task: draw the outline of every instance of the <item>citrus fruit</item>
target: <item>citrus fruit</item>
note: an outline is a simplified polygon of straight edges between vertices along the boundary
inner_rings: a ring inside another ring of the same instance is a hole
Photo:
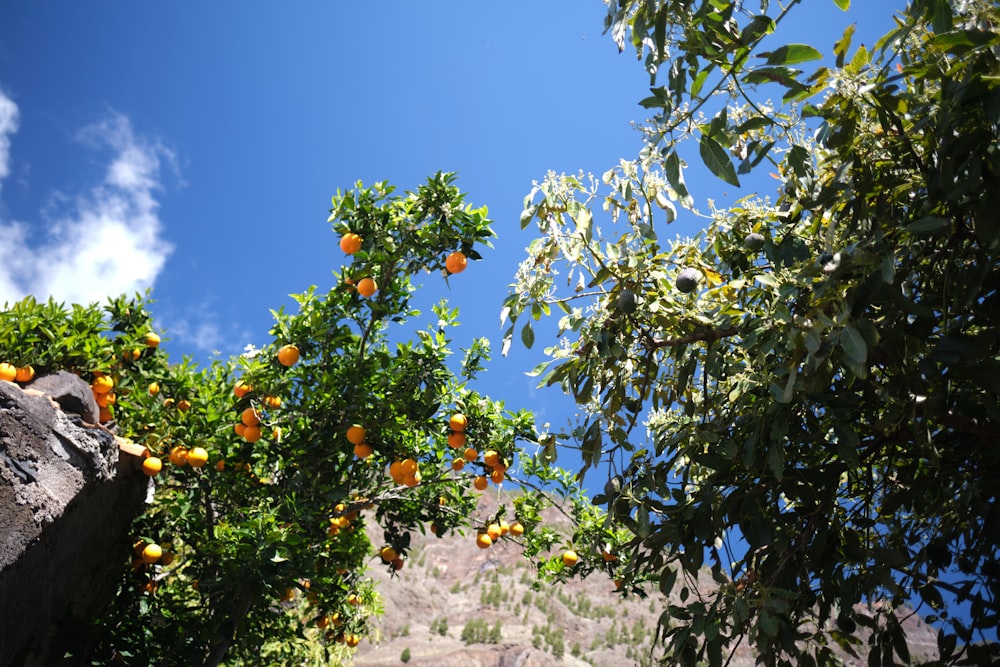
[[[499,523],[499,527],[502,535],[507,535],[511,529],[509,525],[506,521],[502,520]]]
[[[465,432],[468,422],[465,414],[457,413],[452,415],[449,421],[449,426],[452,431],[457,432]]]
[[[505,477],[505,471],[500,469],[494,469],[490,474],[490,478],[494,483],[499,485],[504,481]]]
[[[467,259],[464,253],[456,251],[448,255],[445,262],[445,267],[450,274],[456,274],[464,271],[467,265]]]
[[[116,401],[116,396],[114,392],[106,392],[108,393],[99,394],[95,395],[95,400],[99,407],[106,407],[115,403]]]
[[[253,443],[259,441],[262,436],[262,432],[259,426],[253,425],[255,426],[246,426],[244,430],[243,437],[246,441]]]
[[[162,462],[160,458],[154,457],[147,457],[142,464],[142,472],[148,476],[154,476],[159,473],[162,468]]]
[[[169,459],[172,464],[180,466],[184,466],[187,460],[188,451],[185,447],[179,446],[174,446],[169,453]]]
[[[497,524],[494,523],[487,526],[486,533],[490,538],[494,542],[498,540],[501,535],[501,527]]]
[[[488,485],[488,479],[484,476],[477,476],[474,481],[474,488],[480,491],[482,491],[486,489]]]
[[[361,598],[357,595],[352,593],[347,598],[347,603],[353,606],[359,606],[361,603]]]
[[[451,465],[452,470],[456,471],[460,471],[464,468],[465,464],[464,459],[459,458],[453,460]]]
[[[253,407],[247,407],[241,414],[241,420],[244,425],[249,426],[256,426],[260,424],[260,419],[258,414]]]
[[[420,484],[421,478],[419,471],[412,475],[408,475],[404,476],[402,481],[403,485],[411,488]]]
[[[234,424],[234,430],[238,436],[243,437],[245,433],[246,425],[241,422]]]
[[[224,459],[220,459],[215,465],[215,469],[220,472],[224,471],[225,467],[225,461]]]
[[[510,534],[516,537],[520,537],[524,532],[524,527],[520,522],[516,521],[510,524]]]
[[[352,232],[348,232],[341,237],[339,245],[342,251],[346,254],[350,255],[358,252],[361,248],[363,240],[359,235]]]
[[[185,412],[189,410],[191,406],[190,402],[184,399],[178,401],[176,405],[177,409],[183,412]]]
[[[393,547],[387,545],[381,549],[379,554],[382,560],[388,563],[392,561],[398,557],[398,553],[396,551]]]
[[[162,557],[162,549],[158,544],[150,543],[144,547],[141,556],[144,563],[151,564],[155,563]]]
[[[391,565],[393,569],[397,571],[401,570],[404,566],[405,561],[401,558],[396,558],[391,561]]]
[[[346,436],[349,442],[353,445],[361,445],[365,440],[366,432],[364,428],[356,424],[348,428],[347,431]]]
[[[300,352],[296,345],[285,345],[280,348],[277,354],[277,358],[280,364],[286,367],[289,367],[295,364],[300,358]]]
[[[484,452],[484,462],[487,466],[492,467],[496,466],[500,460],[498,452],[494,450],[488,450]]]
[[[144,337],[144,341],[147,346],[151,348],[156,348],[160,344],[161,340],[160,336],[154,332],[147,332]]]
[[[369,445],[365,443],[361,443],[354,446],[354,453],[358,458],[365,459],[369,458],[373,453],[373,448]]]
[[[4,380],[12,383],[15,379],[17,370],[14,365],[7,363],[0,363],[0,380]]]
[[[493,543],[493,541],[487,533],[479,533],[476,539],[476,543],[479,548],[484,549],[491,547]]]
[[[378,288],[377,285],[373,279],[367,277],[360,280],[357,285],[358,293],[367,298],[372,296],[376,293]]]
[[[203,447],[194,447],[188,452],[187,459],[187,463],[193,467],[198,468],[203,467],[208,460],[208,453]]]
[[[563,553],[562,558],[563,563],[567,567],[571,567],[575,565],[578,561],[578,556],[574,550],[568,550]]]
[[[282,403],[281,397],[270,395],[264,397],[264,403],[268,408],[276,409],[280,407]]]
[[[466,461],[471,462],[475,461],[478,457],[478,451],[470,447],[464,450],[463,456]]]
[[[239,398],[243,397],[252,390],[252,387],[241,380],[235,383],[233,390],[235,395]]]
[[[357,647],[360,642],[360,637],[356,634],[351,633],[346,635],[344,640],[347,646],[352,648]]]
[[[464,432],[453,432],[448,435],[448,442],[449,446],[453,448],[457,448],[464,447],[467,441],[466,436]]]
[[[148,386],[148,392],[152,397],[159,393],[160,389],[159,385],[155,382],[151,382]]]
[[[15,378],[17,382],[23,383],[31,381],[36,373],[31,365],[19,367],[16,370]]]
[[[99,394],[110,392],[114,385],[113,379],[109,376],[103,375],[96,378],[92,383],[92,389],[94,393]]]
[[[405,477],[414,475],[417,472],[418,466],[417,462],[411,458],[407,458],[402,461],[400,467],[400,473]]]
[[[602,560],[605,562],[614,562],[618,560],[617,556],[609,551],[605,550],[602,553]]]

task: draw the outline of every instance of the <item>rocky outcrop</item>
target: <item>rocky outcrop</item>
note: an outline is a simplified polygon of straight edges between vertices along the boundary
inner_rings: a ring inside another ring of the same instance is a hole
[[[79,633],[110,598],[127,560],[130,522],[142,509],[149,481],[140,471],[138,458],[119,455],[119,446],[113,434],[101,427],[92,426],[95,409],[88,385],[69,373],[38,379],[29,390],[0,380],[0,605],[0,665],[59,665],[68,642],[79,641]]]

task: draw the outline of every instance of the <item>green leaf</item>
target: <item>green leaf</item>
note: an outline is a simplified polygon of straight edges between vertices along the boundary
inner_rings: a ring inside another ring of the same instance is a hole
[[[806,44],[789,44],[779,48],[774,51],[761,53],[759,57],[767,57],[767,65],[788,65],[822,59],[822,55],[816,48]]]
[[[846,324],[840,335],[840,343],[842,348],[849,359],[859,364],[865,362],[867,355],[867,347],[864,339],[855,327]]]
[[[526,348],[530,349],[533,345],[535,338],[535,336],[530,322],[527,322],[521,330],[521,338],[522,342]]]
[[[704,163],[712,173],[725,182],[738,187],[740,184],[735,169],[725,149],[716,141],[706,134],[702,134],[700,142],[700,153]]]
[[[834,4],[842,11],[848,11],[850,7],[850,0],[834,0]]]
[[[905,232],[916,235],[927,235],[936,234],[950,227],[951,223],[950,219],[931,216],[927,216],[919,219],[911,223],[904,228]]]

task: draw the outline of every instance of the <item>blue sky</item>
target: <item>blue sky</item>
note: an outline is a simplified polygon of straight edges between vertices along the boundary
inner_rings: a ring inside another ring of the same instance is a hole
[[[499,236],[495,250],[452,281],[449,297],[463,312],[459,346],[473,336],[489,336],[499,352],[499,308],[531,234],[517,224],[523,197],[546,170],[603,172],[623,157],[635,157],[641,140],[629,123],[645,118],[636,102],[647,94],[648,78],[631,53],[620,54],[602,30],[604,4],[577,0],[493,3],[459,1],[424,3],[341,3],[306,1],[291,3],[52,2],[4,3],[0,8],[0,303],[29,294],[69,301],[98,301],[108,294],[153,288],[155,318],[166,330],[168,353],[206,360],[215,350],[225,357],[265,341],[272,308],[291,303],[287,296],[314,284],[325,290],[343,257],[326,221],[332,193],[361,181],[388,180],[404,190],[439,170],[456,171],[470,202],[489,206]],[[849,21],[859,22],[859,40],[870,40],[890,27],[890,3],[866,3],[845,17],[830,0],[810,0],[794,13],[787,41],[809,41],[826,52]],[[564,420],[570,404],[553,389],[536,395],[533,380],[525,376],[549,341],[540,340],[530,353],[515,345],[509,358],[494,360],[484,389],[513,408],[534,407],[543,419]],[[699,205],[733,189],[703,175],[687,178]],[[697,218],[683,215],[675,225],[680,235],[697,232]],[[447,292],[441,282],[430,279],[432,296]],[[745,191],[773,187],[773,182],[750,183]]]

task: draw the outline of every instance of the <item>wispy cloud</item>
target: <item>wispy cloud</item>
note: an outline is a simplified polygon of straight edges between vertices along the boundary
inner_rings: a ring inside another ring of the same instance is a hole
[[[85,192],[60,197],[60,207],[52,207],[34,223],[0,218],[0,304],[17,300],[29,294],[41,299],[51,296],[60,301],[79,303],[102,301],[109,295],[140,292],[153,285],[173,247],[163,238],[156,196],[161,189],[161,166],[174,164],[174,154],[165,146],[136,135],[127,116],[113,112],[104,119],[81,130],[76,138],[85,148],[103,153],[110,150],[111,157],[102,179]],[[18,107],[0,90],[0,179],[10,173],[10,138],[18,128]]]
[[[19,113],[17,105],[0,89],[0,179],[5,178],[10,172],[10,136],[16,132],[18,127]]]

